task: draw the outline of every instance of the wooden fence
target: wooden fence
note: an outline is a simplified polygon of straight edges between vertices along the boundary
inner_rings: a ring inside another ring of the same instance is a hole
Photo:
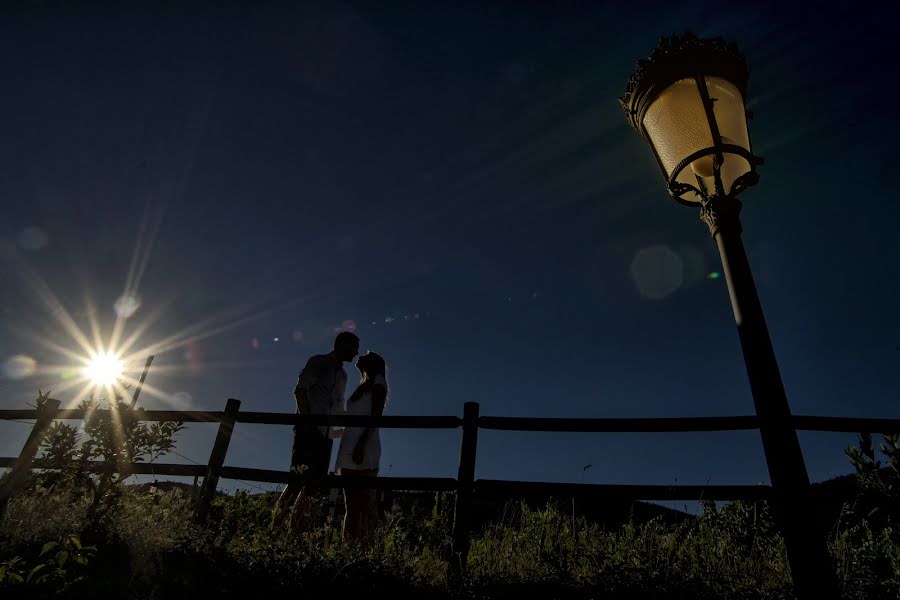
[[[234,427],[238,423],[277,425],[299,424],[429,429],[463,429],[457,478],[408,477],[346,478],[330,475],[314,484],[324,488],[361,487],[378,489],[456,492],[453,528],[454,565],[457,575],[464,567],[468,553],[470,517],[473,495],[481,493],[511,496],[537,495],[628,500],[763,500],[772,497],[772,487],[767,485],[635,485],[533,482],[475,479],[478,433],[480,429],[516,431],[567,432],[686,432],[747,430],[760,428],[758,416],[648,418],[535,418],[480,416],[478,403],[465,402],[463,416],[328,416],[240,411],[240,400],[228,399],[224,411],[178,411],[140,410],[133,413],[141,421],[179,421],[187,423],[219,423],[219,428],[207,465],[156,463],[132,463],[131,473],[164,476],[200,476],[204,480],[196,505],[196,518],[201,522],[205,521],[220,478],[283,484],[305,481],[304,477],[287,471],[234,467],[224,465]],[[0,517],[10,496],[16,492],[28,470],[42,466],[35,458],[47,429],[55,419],[82,420],[86,411],[78,409],[59,409],[59,401],[50,399],[37,410],[0,410],[0,420],[34,420],[35,424],[19,456],[0,458],[0,467],[11,468],[10,474],[0,487]],[[900,433],[900,419],[882,419],[806,416],[792,416],[792,423],[797,430],[840,432]]]

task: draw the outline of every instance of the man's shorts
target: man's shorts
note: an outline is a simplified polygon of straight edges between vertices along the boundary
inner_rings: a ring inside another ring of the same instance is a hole
[[[329,471],[333,440],[325,436],[316,426],[304,425],[295,425],[291,462],[292,468],[306,465],[308,474],[315,479],[327,476]]]

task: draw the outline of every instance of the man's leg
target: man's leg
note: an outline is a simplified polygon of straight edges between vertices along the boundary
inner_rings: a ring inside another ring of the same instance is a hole
[[[292,535],[297,535],[306,529],[308,519],[310,514],[316,497],[311,488],[303,485],[300,489],[291,508],[290,517],[289,529]]]
[[[284,489],[279,497],[273,511],[272,530],[280,529],[290,517],[297,499],[302,489],[299,484],[289,483]],[[294,425],[293,429],[294,433],[291,458],[291,472],[303,471],[308,461],[309,451],[309,445],[308,441],[309,435],[308,427]]]
[[[325,436],[316,428],[312,428],[303,436],[305,440],[303,449],[309,476],[314,484],[328,475],[333,440]],[[313,506],[321,491],[317,485],[301,485],[299,489],[291,511],[290,530],[295,534],[299,533],[305,529]]]
[[[271,528],[273,531],[280,529],[288,515],[294,499],[296,492],[289,483],[283,490],[277,500],[273,509]]]

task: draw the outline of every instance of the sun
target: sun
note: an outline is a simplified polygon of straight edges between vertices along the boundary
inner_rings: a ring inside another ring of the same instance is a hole
[[[121,376],[124,370],[124,366],[121,360],[113,354],[105,352],[93,354],[88,364],[84,369],[84,375],[94,384],[107,386],[115,384]]]

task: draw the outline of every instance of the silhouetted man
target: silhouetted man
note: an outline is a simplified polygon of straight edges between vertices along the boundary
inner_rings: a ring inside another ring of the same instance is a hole
[[[347,379],[347,375],[342,366],[344,362],[352,361],[359,351],[359,337],[345,330],[336,336],[332,353],[311,357],[299,375],[294,392],[298,414],[326,415],[343,413],[344,395]],[[315,481],[328,475],[333,441],[330,436],[330,426],[302,424],[294,426],[294,437],[291,461],[291,471],[301,470]],[[281,525],[287,516],[286,506],[292,505],[289,515],[291,532],[300,532],[305,525],[313,502],[318,494],[318,487],[288,484],[276,504],[273,520],[273,528]]]

